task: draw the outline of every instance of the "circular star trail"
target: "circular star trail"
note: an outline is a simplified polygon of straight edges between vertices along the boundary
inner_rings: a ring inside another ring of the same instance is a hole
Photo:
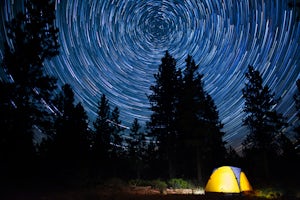
[[[246,0],[242,1],[230,0],[226,1],[218,0],[214,1],[208,0],[86,0],[78,1],[56,0],[56,22],[59,29],[60,55],[45,64],[47,72],[57,77],[59,84],[70,83],[78,101],[82,102],[92,121],[96,118],[97,104],[102,93],[106,95],[112,108],[117,105],[120,109],[120,118],[125,126],[129,126],[136,117],[142,125],[148,120],[151,113],[147,96],[152,92],[148,89],[154,82],[154,75],[166,50],[177,60],[177,67],[184,69],[185,59],[189,53],[200,67],[200,71],[204,76],[204,86],[213,98],[218,109],[220,118],[224,125],[225,139],[229,145],[239,148],[242,140],[247,132],[242,125],[243,107],[242,89],[245,83],[245,73],[249,64],[260,71],[264,81],[281,101],[276,108],[288,118],[288,122],[292,124],[296,121],[293,95],[296,91],[295,82],[300,77],[299,48],[300,43],[299,6],[299,2],[295,0],[288,1],[280,0]],[[16,10],[22,9],[22,1],[4,0],[1,9],[2,22],[12,19]],[[6,40],[5,34],[1,34],[2,41]],[[2,24],[1,31],[5,30]]]

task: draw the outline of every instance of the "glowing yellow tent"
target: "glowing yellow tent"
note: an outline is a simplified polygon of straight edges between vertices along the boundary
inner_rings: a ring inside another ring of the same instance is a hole
[[[214,170],[211,175],[206,185],[205,190],[206,193],[239,193],[250,192],[253,190],[245,174],[240,168],[231,166],[223,166]]]

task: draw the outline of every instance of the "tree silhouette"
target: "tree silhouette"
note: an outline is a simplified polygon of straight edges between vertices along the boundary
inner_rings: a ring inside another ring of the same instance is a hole
[[[78,147],[77,150],[77,158],[79,161],[86,160],[88,155],[90,151],[91,136],[91,132],[89,128],[89,119],[85,110],[82,104],[80,102],[75,106],[74,111],[73,117],[74,123],[74,129],[73,127],[74,133],[72,134],[76,134]]]
[[[43,70],[43,63],[46,59],[50,59],[58,54],[58,30],[55,26],[55,1],[27,0],[25,6],[26,13],[18,13],[15,19],[6,23],[7,29],[7,34],[10,41],[4,43],[4,57],[1,64],[5,76],[1,81],[0,119],[1,131],[1,159],[7,160],[1,163],[22,162],[13,164],[12,165],[17,168],[24,167],[32,162],[29,160],[35,153],[35,147],[33,139],[36,130],[45,133],[50,130],[51,120],[51,113],[45,105],[51,102],[52,93],[56,86],[56,79],[46,74]]]
[[[168,174],[169,178],[174,177],[175,173],[174,165],[175,159],[175,153],[173,152],[175,148],[175,143],[177,135],[175,128],[176,106],[178,86],[178,72],[176,69],[176,60],[166,51],[165,55],[161,60],[161,64],[159,65],[158,72],[154,76],[156,83],[150,87],[152,94],[148,96],[152,112],[150,120],[147,124],[151,136],[155,138],[158,142],[158,146],[160,157],[160,161],[162,168],[167,171],[162,174]]]
[[[135,118],[131,126],[129,134],[129,138],[126,141],[128,145],[127,149],[128,153],[128,157],[130,162],[130,167],[133,168],[134,177],[132,178],[136,178],[140,179],[141,178],[141,174],[145,160],[144,160],[146,149],[146,140],[145,135],[144,133],[140,131],[141,127],[138,121],[139,120]]]
[[[118,107],[116,106],[112,112],[111,114],[110,121],[110,125],[112,130],[111,141],[113,145],[111,151],[111,152],[113,155],[113,157],[117,157],[122,154],[123,150],[123,139],[121,135],[121,133],[126,129],[122,126],[121,121],[119,118],[119,114],[120,112]]]
[[[110,108],[106,97],[103,93],[99,102],[98,107],[97,117],[94,123],[93,123],[95,131],[95,138],[93,146],[94,150],[96,150],[101,155],[103,154],[107,157],[110,144],[110,135],[111,129],[109,124],[110,114]]]
[[[111,164],[112,174],[114,176],[116,176],[121,166],[121,160],[124,156],[123,141],[121,134],[125,129],[126,128],[122,127],[121,121],[119,118],[119,114],[120,112],[118,107],[117,108],[117,105],[111,113],[110,120],[111,134],[110,139],[111,137],[111,143],[109,151],[110,160]]]
[[[203,177],[205,177],[204,172],[210,173],[212,168],[214,168],[218,162],[224,159],[226,150],[222,138],[224,134],[221,130],[223,126],[219,120],[217,109],[210,95],[204,90],[203,75],[199,73],[199,67],[189,54],[186,59],[186,67],[183,72],[181,87],[179,91],[180,97],[179,95],[177,114],[178,112],[178,119],[177,128],[180,134],[180,139],[184,141],[183,154],[186,165],[184,172],[193,165],[195,170],[197,179],[202,183],[204,183]],[[188,163],[186,157],[189,157],[190,161]],[[190,175],[195,176],[195,173]]]
[[[45,141],[49,147],[49,151],[45,153],[47,153],[48,159],[52,162],[53,166],[60,166],[56,167],[50,170],[57,170],[58,175],[63,175],[64,178],[67,174],[71,176],[82,167],[86,160],[88,156],[89,150],[89,146],[90,132],[88,126],[88,119],[87,114],[84,109],[81,103],[75,104],[74,94],[72,89],[69,84],[62,85],[62,90],[57,96],[54,102],[57,109],[57,117],[55,121],[55,132],[52,137]]]
[[[258,173],[263,168],[263,176],[268,179],[270,174],[271,160],[278,155],[278,151],[280,150],[280,147],[278,139],[281,132],[283,128],[287,126],[284,117],[273,108],[278,102],[274,97],[275,95],[271,93],[268,86],[263,86],[263,81],[259,71],[255,70],[252,66],[248,66],[248,71],[245,75],[248,80],[245,85],[242,91],[243,93],[243,97],[245,100],[244,111],[247,115],[243,120],[243,125],[248,127],[249,133],[246,138],[243,142],[243,151],[245,156],[247,157],[248,161],[252,160],[252,166],[255,162],[256,169]]]
[[[70,85],[66,84],[66,85],[62,86],[62,90],[57,96],[54,102],[58,111],[58,116],[55,122],[55,127],[56,131],[53,137],[53,148],[54,158],[55,156],[59,163],[60,161],[68,163],[75,157],[75,153],[73,152],[75,148],[75,143],[73,140],[76,139],[72,137],[72,134],[74,123],[72,120],[72,116],[74,111],[74,94],[72,89]]]
[[[187,56],[186,63],[186,67],[182,73],[180,69],[176,70],[176,61],[167,51],[158,70],[158,73],[154,75],[157,84],[151,86],[152,94],[148,96],[153,113],[147,125],[150,130],[150,136],[154,136],[157,140],[158,155],[161,168],[167,171],[169,179],[179,174],[191,178],[197,176],[198,181],[204,183],[205,173],[210,174],[212,168],[225,159],[226,149],[222,138],[224,134],[221,130],[223,126],[219,119],[218,112],[213,100],[209,94],[204,90],[202,81],[203,75],[199,73],[199,67],[194,61],[190,55]]]
[[[92,147],[92,155],[94,164],[94,170],[95,176],[104,175],[108,175],[107,173],[109,169],[109,157],[111,146],[111,136],[112,130],[110,124],[110,107],[108,101],[108,100],[105,95],[106,94],[102,94],[101,98],[98,104],[97,118],[96,119],[93,123],[94,129]]]
[[[229,146],[227,149],[226,157],[225,160],[229,163],[231,163],[231,165],[236,166],[240,166],[241,164],[242,158],[232,146]]]
[[[296,94],[293,97],[295,102],[297,114],[298,121],[300,121],[300,80],[299,78],[296,82],[297,90]],[[294,129],[294,130],[296,134],[295,136],[296,140],[296,147],[298,150],[298,152],[300,152],[300,148],[298,147],[300,144],[300,125],[297,125]]]

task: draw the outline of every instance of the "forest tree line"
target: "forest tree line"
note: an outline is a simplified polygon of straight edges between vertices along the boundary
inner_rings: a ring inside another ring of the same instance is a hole
[[[144,130],[137,119],[134,119],[129,130],[125,130],[119,117],[121,110],[117,107],[111,107],[106,96],[102,93],[98,103],[96,120],[91,122],[81,102],[76,102],[71,84],[66,84],[59,88],[57,84],[57,79],[45,73],[42,63],[59,55],[58,29],[55,25],[55,1],[28,0],[25,5],[26,13],[20,13],[11,21],[7,22],[7,35],[11,43],[4,42],[4,55],[1,65],[3,76],[0,83],[0,156],[2,181],[37,178],[55,181],[74,182],[78,181],[96,184],[108,178],[115,177],[126,179],[184,178],[197,180],[200,184],[205,184],[212,170],[221,165],[236,165],[241,167],[256,181],[286,181],[297,180],[293,170],[299,166],[300,125],[293,128],[295,135],[295,142],[286,136],[284,131],[289,125],[283,115],[273,108],[281,101],[275,98],[275,94],[264,84],[260,72],[250,65],[245,75],[245,85],[242,91],[245,102],[243,111],[247,114],[242,124],[248,127],[249,132],[243,143],[243,153],[241,157],[231,146],[227,147],[223,138],[225,134],[222,130],[223,125],[219,118],[219,114],[213,99],[205,89],[203,74],[199,73],[199,67],[189,54],[186,59],[184,71],[177,68],[175,59],[166,51],[154,76],[155,82],[150,87],[151,93],[148,97],[152,113]],[[300,79],[296,83],[297,91],[294,97],[298,120],[300,119]],[[37,142],[36,136],[42,136],[42,141]]]

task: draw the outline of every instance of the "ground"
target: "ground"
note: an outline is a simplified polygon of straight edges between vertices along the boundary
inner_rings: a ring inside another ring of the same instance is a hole
[[[224,200],[267,200],[267,198],[260,197],[253,195],[220,195],[194,194],[188,190],[168,190],[161,193],[160,191],[152,189],[151,187],[130,187],[122,188],[108,187],[98,186],[100,187],[84,188],[71,188],[73,189],[55,188],[56,189],[51,188],[46,190],[35,189],[26,190],[26,189],[15,191],[14,190],[6,191],[0,197],[0,199],[5,200]],[[274,197],[273,195],[272,200],[300,200],[300,198],[282,196],[280,197]]]

